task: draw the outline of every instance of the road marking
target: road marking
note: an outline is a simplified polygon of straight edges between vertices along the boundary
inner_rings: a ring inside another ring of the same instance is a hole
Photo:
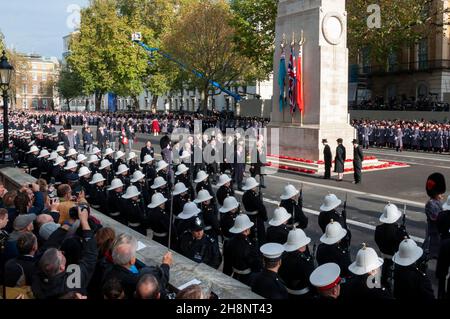
[[[443,157],[447,155],[442,155],[434,154],[434,156],[438,156],[436,157],[432,157],[433,155],[431,154],[430,153],[430,157],[425,156],[415,156],[399,154],[384,152],[371,151],[367,151],[364,153],[369,154],[384,155],[389,156],[407,158],[420,159],[436,161],[450,162],[450,159],[446,158]]]
[[[347,219],[347,223],[361,228],[368,229],[374,231],[376,227],[372,225],[365,223],[349,219]],[[303,207],[303,211],[309,214],[318,216],[321,213],[318,211]],[[264,198],[263,201],[278,206],[280,202],[273,200]],[[424,239],[414,236],[410,236],[413,240],[419,243],[423,243]],[[242,196],[243,192],[239,191],[235,191],[235,193]],[[217,188],[217,185],[212,187]]]
[[[423,208],[425,204],[421,202],[412,201],[404,199],[386,196],[380,195],[349,189],[347,189],[340,187],[325,185],[317,183],[296,180],[294,179],[284,177],[271,175],[267,175],[268,178],[273,178],[282,180],[290,182],[295,182],[296,184],[303,183],[303,184],[318,187],[335,190],[341,192],[353,193],[353,194],[366,196],[373,197],[386,200],[387,201],[395,202],[403,204],[406,204]]]

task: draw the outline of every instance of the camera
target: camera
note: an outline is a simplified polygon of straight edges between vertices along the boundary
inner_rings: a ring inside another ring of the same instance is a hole
[[[90,214],[90,210],[88,205],[86,204],[82,204],[75,206],[71,208],[70,207],[69,214],[70,218],[75,220],[79,219],[78,210],[79,208],[81,211],[85,209],[89,212],[87,213]]]
[[[79,194],[84,190],[82,186],[78,183],[76,184],[72,187],[72,197],[78,198]]]

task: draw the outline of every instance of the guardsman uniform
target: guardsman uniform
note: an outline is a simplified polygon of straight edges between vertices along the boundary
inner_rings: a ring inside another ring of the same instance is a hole
[[[302,196],[299,196],[297,201],[293,198],[301,193],[292,185],[285,186],[283,194],[280,197],[281,201],[279,206],[285,208],[288,213],[292,215],[291,219],[288,221],[288,225],[293,225],[298,228],[306,229],[308,224],[308,217],[303,213],[302,204]]]
[[[261,198],[257,194],[255,190],[259,185],[254,178],[250,177],[245,182],[243,189],[245,192],[242,198],[242,201],[246,214],[249,215],[250,219],[255,225],[253,231],[253,238],[257,238],[257,243],[259,246],[263,245],[266,241],[266,233],[264,224],[267,220],[267,213],[266,208]]]
[[[229,275],[245,284],[250,284],[250,280],[253,275],[261,271],[262,267],[260,252],[255,242],[248,237],[245,232],[253,227],[254,224],[250,220],[247,215],[242,214],[236,217],[234,225],[230,230],[234,235],[224,247],[224,266],[223,270],[225,274]]]
[[[286,285],[290,300],[291,299],[300,299],[309,298],[312,294],[309,278],[314,269],[314,260],[309,251],[308,245],[311,241],[301,229],[295,229],[289,232],[287,241],[284,245],[285,252],[282,258],[282,263],[278,273],[280,277]]]
[[[395,263],[394,276],[394,296],[397,300],[414,301],[423,301],[435,299],[431,282],[426,273],[422,273],[416,265],[416,262],[423,256],[423,249],[417,246],[417,244],[411,239],[405,238],[400,244],[398,251],[393,257],[393,262]]]
[[[191,224],[190,231],[184,233],[180,240],[180,250],[183,255],[192,260],[198,263],[203,263],[208,265],[216,269],[219,267],[222,261],[222,257],[219,249],[218,242],[204,233],[200,238],[194,233],[198,233],[204,230],[203,223],[200,218],[196,217]]]
[[[347,232],[339,223],[332,220],[326,228],[325,234],[322,235],[320,239],[321,243],[317,249],[316,258],[319,265],[322,265],[326,263],[337,263],[342,271],[342,276],[345,277],[349,276],[348,266],[351,264],[351,259],[349,250],[347,245],[342,241],[346,236]]]
[[[288,292],[284,283],[280,279],[278,275],[278,268],[281,263],[281,256],[284,251],[283,245],[276,243],[268,243],[261,246],[260,250],[264,257],[266,264],[274,265],[278,262],[278,266],[271,268],[266,267],[251,280],[251,287],[252,291],[261,296],[268,299],[288,299]]]

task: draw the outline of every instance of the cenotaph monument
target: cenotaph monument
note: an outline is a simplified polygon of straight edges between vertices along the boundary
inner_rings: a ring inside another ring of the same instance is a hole
[[[310,160],[316,162],[323,159],[323,152],[322,139],[327,139],[334,153],[338,138],[342,138],[347,151],[347,159],[353,158],[352,139],[356,136],[354,128],[349,124],[348,105],[348,60],[347,37],[347,23],[345,7],[345,0],[279,0],[275,39],[273,103],[271,118],[268,134],[273,136],[272,129],[278,129],[279,141],[279,147],[272,147],[269,143],[269,153]],[[299,47],[302,42],[303,61],[302,72],[304,109],[302,116],[298,109],[291,115],[288,92],[289,86],[289,78],[287,74],[285,81],[286,100],[281,111],[279,98],[280,94],[279,77],[280,58],[283,44],[286,56],[286,71],[288,66],[293,39],[294,37],[294,55],[298,57]]]

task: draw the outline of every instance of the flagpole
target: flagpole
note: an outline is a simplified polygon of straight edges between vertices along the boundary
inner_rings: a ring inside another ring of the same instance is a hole
[[[301,35],[299,44],[300,48],[299,49],[301,53],[301,61],[300,65],[301,69],[301,75],[300,73],[301,79],[301,86],[302,104],[302,109],[300,112],[300,125],[302,128],[303,124],[303,115],[305,107],[304,98],[304,84],[303,77],[304,71],[303,62],[304,64],[303,46],[305,42],[304,32],[302,28],[301,33]]]

